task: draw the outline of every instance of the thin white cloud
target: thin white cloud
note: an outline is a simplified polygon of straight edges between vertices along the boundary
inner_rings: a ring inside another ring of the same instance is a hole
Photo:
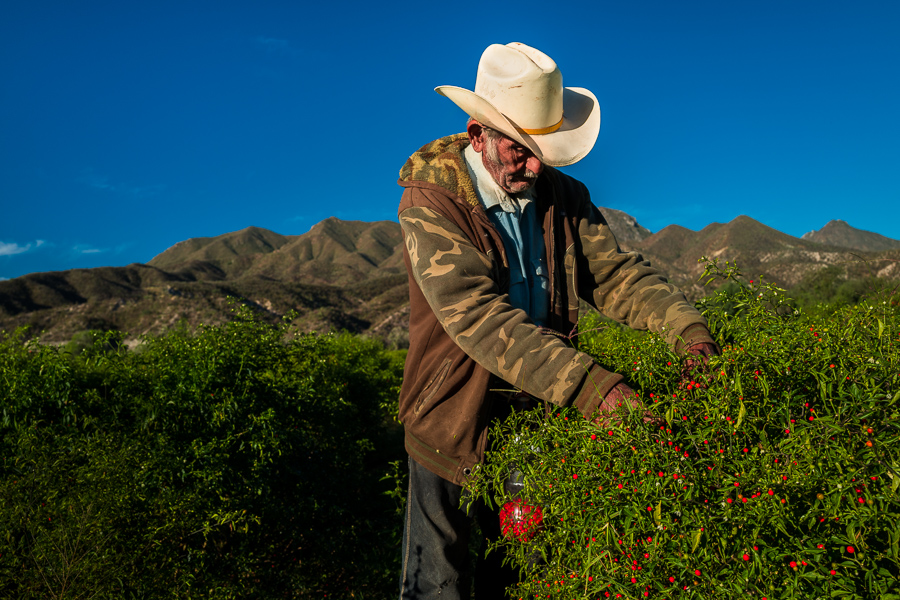
[[[87,254],[97,254],[102,253],[108,251],[105,249],[99,249],[87,244],[77,244],[72,247],[72,252],[76,254],[82,255]]]
[[[27,252],[30,248],[30,244],[24,246],[20,246],[16,243],[10,243],[0,242],[0,256],[10,256]]]
[[[0,241],[0,256],[11,256],[25,253],[38,248],[45,244],[45,240],[37,240],[33,243],[28,243],[23,246],[15,242],[9,243]]]

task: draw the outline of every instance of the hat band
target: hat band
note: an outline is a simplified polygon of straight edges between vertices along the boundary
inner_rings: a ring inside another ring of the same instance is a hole
[[[530,135],[538,135],[552,133],[558,130],[561,126],[564,119],[564,115],[557,123],[548,127],[536,129],[530,129],[522,128],[523,132]]]

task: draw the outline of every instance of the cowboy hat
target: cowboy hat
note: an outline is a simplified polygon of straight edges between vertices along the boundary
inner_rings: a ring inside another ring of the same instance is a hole
[[[477,121],[508,136],[529,148],[545,164],[556,167],[574,164],[588,154],[596,141],[600,125],[600,109],[595,95],[583,88],[563,88],[560,69],[551,58],[539,50],[517,42],[505,45],[493,44],[485,50],[479,62],[474,92],[457,86],[438,86],[435,91],[451,100]]]

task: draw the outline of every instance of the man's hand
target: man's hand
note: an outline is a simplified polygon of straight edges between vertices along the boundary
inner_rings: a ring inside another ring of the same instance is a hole
[[[689,356],[684,363],[681,374],[683,379],[682,385],[695,385],[699,387],[705,387],[705,382],[697,383],[694,379],[705,379],[707,374],[707,367],[710,357],[720,355],[718,347],[714,344],[706,342],[701,342],[692,345],[684,349],[684,353]]]
[[[627,385],[623,382],[619,382],[604,397],[597,410],[597,415],[593,420],[594,423],[601,426],[606,426],[612,423],[620,420],[617,413],[620,407],[627,406],[633,409],[643,410],[643,406],[634,391]],[[659,419],[644,410],[643,423],[655,423]]]

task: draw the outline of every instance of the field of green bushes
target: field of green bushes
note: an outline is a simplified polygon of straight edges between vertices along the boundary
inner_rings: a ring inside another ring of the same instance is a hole
[[[192,334],[176,332],[147,340],[133,352],[120,347],[118,334],[95,335],[95,342],[78,355],[7,336],[0,346],[0,599],[149,598],[379,598],[395,584],[400,534],[393,480],[381,481],[394,462],[403,458],[402,436],[392,417],[402,373],[403,353],[386,351],[380,343],[359,337],[302,335],[283,342],[290,329],[263,324],[244,313],[231,323]]]
[[[239,311],[232,322],[194,332],[174,331],[126,350],[120,333],[94,333],[88,343],[63,347],[41,346],[13,332],[0,337],[0,599],[383,598],[397,595],[405,450],[395,416],[404,352],[352,335],[301,335]],[[502,483],[513,467],[525,472],[525,501],[543,507],[543,528],[531,541],[506,540],[496,548],[523,570],[523,581],[510,597],[562,599],[649,598],[900,598],[900,294],[890,289],[874,290],[853,306],[800,308],[775,286],[743,280],[731,267],[709,263],[708,276],[724,288],[699,303],[724,351],[704,372],[682,379],[682,361],[659,338],[588,318],[571,341],[626,377],[658,420],[645,425],[637,413],[601,430],[570,410],[537,410],[496,425],[494,451],[473,482],[473,493],[493,503],[505,502]]]
[[[505,502],[502,484],[513,467],[524,472],[524,501],[542,508],[544,529],[526,543],[513,537],[498,545],[525,573],[514,598],[589,599],[620,598],[680,598],[729,599],[900,598],[900,294],[885,288],[852,306],[798,310],[778,287],[740,280],[732,267],[709,264],[708,278],[731,280],[723,291],[699,303],[724,351],[704,372],[684,380],[681,362],[656,335],[642,335],[600,323],[583,323],[577,344],[628,378],[658,421],[645,424],[642,413],[623,410],[621,422],[600,429],[571,409],[523,413],[495,428],[495,439],[502,440],[473,487],[488,501]]]

